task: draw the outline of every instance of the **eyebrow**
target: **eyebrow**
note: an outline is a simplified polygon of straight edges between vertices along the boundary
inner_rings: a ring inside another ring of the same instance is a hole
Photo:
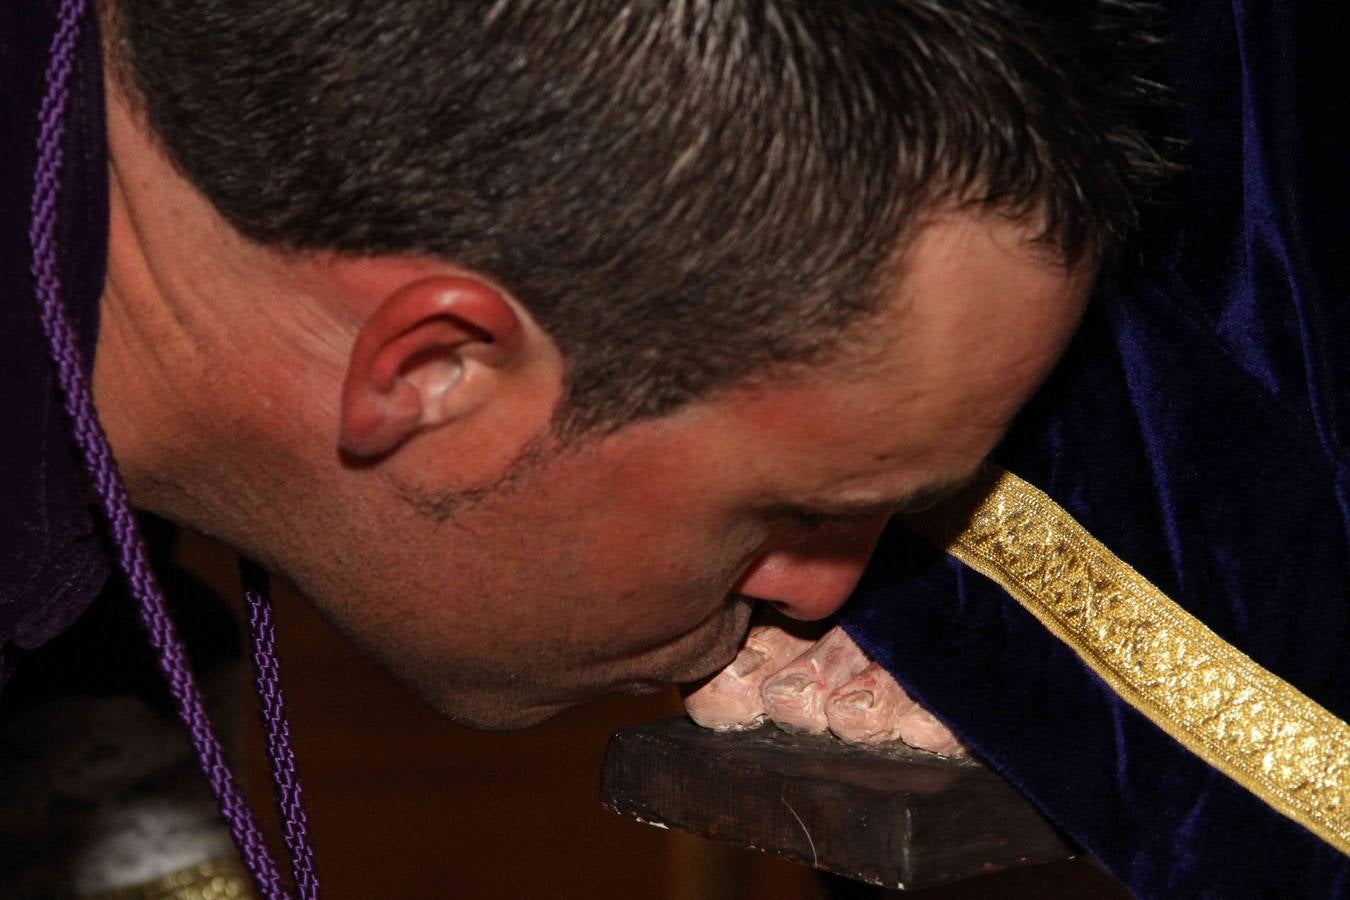
[[[897,514],[917,511],[936,505],[957,493],[974,479],[984,467],[980,466],[963,476],[922,485],[907,493],[894,497],[853,501],[822,499],[790,504],[786,507],[794,512],[840,519],[863,518],[884,514]]]

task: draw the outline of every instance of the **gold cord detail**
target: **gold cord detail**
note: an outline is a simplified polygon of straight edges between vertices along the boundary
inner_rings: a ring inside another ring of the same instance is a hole
[[[988,477],[961,498],[906,522],[971,568],[994,580],[1081,657],[1119,696],[1190,750],[1278,811],[1345,853],[1350,854],[1350,726],[1230,645],[1112,553],[1045,494],[1013,474],[991,469]]]

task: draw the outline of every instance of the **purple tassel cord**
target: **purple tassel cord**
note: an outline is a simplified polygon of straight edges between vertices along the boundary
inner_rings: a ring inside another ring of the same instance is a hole
[[[62,288],[58,271],[57,221],[69,85],[83,18],[88,13],[86,0],[62,0],[46,76],[46,89],[39,115],[40,127],[31,214],[32,267],[41,318],[78,446],[112,532],[121,565],[160,663],[180,717],[188,729],[198,759],[236,843],[261,895],[269,900],[285,900],[290,897],[227,762],[220,741],[210,723],[183,644],[168,613],[164,597],[155,580],[129,498],[93,404],[89,372],[79,350],[73,326],[61,300]],[[264,724],[297,887],[303,900],[317,898],[318,888],[277,673],[270,613],[265,591],[250,596],[258,677],[265,707]]]
[[[286,844],[291,860],[293,879],[302,900],[316,900],[319,890],[301,787],[290,742],[290,731],[280,680],[279,665],[275,651],[276,639],[269,596],[269,579],[266,571],[244,560],[240,566],[245,595],[249,610],[249,622],[254,652],[257,690],[260,701],[267,747]]]

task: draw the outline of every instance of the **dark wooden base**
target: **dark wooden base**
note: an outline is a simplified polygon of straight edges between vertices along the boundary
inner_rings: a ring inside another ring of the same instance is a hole
[[[743,733],[713,733],[681,717],[624,728],[612,737],[604,759],[601,796],[605,809],[647,823],[775,854],[795,862],[889,888],[912,889],[930,887],[1010,867],[1066,859],[1073,853],[1032,805],[998,775],[978,762],[949,760],[905,748],[882,751],[851,748],[832,738],[785,734],[771,726]]]

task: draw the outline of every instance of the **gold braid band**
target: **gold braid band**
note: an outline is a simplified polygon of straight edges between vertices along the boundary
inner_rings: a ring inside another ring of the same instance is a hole
[[[992,579],[1081,657],[1121,698],[1194,753],[1275,809],[1344,853],[1350,854],[1350,726],[1230,645],[1101,544],[1044,493],[1010,473],[992,468],[986,478],[961,497],[929,512],[906,518],[906,523],[971,568]]]

